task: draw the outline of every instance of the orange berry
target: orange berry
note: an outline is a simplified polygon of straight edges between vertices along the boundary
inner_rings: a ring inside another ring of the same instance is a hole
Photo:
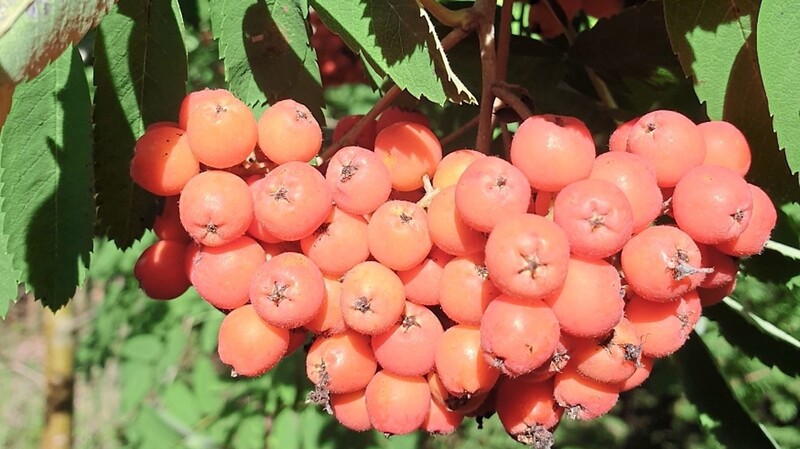
[[[183,226],[195,241],[207,246],[220,246],[233,241],[244,235],[253,218],[253,201],[247,184],[240,177],[225,171],[214,170],[204,172],[191,179],[181,193],[179,204],[180,219]]]
[[[377,262],[371,261],[366,261],[355,266],[344,275],[340,300],[340,306],[345,323],[350,328],[367,335],[373,335],[381,333],[389,329],[401,318],[405,305],[405,294],[402,282],[392,270]]]
[[[181,104],[180,123],[186,131],[189,147],[199,162],[213,168],[228,168],[242,163],[255,149],[257,138],[257,128],[254,115],[248,107],[227,90],[222,89],[206,90],[189,93]]]
[[[521,124],[512,141],[510,151],[511,162],[526,176],[532,188],[540,191],[557,192],[569,184],[588,177],[595,159],[596,151],[591,133],[582,121],[573,117],[546,114],[529,117]]]
[[[190,283],[185,270],[185,260],[187,249],[187,244],[183,242],[163,240],[156,242],[150,246],[141,254],[134,267],[133,274],[138,281],[139,285],[146,295],[153,299],[173,299],[184,293],[189,288]]]
[[[203,246],[194,254],[190,276],[192,283],[200,296],[214,306],[220,309],[229,310],[242,306],[249,301],[249,291],[252,278],[265,261],[265,253],[263,249],[256,241],[249,237],[244,236],[227,244],[216,247]]]
[[[487,360],[509,377],[515,377],[529,372],[539,367],[551,357],[558,345],[560,334],[559,323],[553,311],[543,302],[537,299],[532,300],[508,295],[501,295],[490,302],[481,319],[480,326],[481,347]]]
[[[574,256],[569,259],[566,278],[562,288],[543,299],[553,310],[560,323],[562,332],[578,337],[598,337],[610,331],[622,318],[625,303],[622,296],[620,276],[616,268],[604,260],[587,259]],[[592,288],[585,288],[588,284]]]
[[[319,389],[325,389],[332,393],[350,393],[364,389],[371,380],[377,369],[377,363],[371,349],[369,338],[350,329],[342,333],[317,339],[310,347],[306,358],[306,373],[309,379]]]
[[[485,359],[481,345],[480,331],[479,326],[459,324],[446,330],[443,335],[438,346],[435,357],[435,367],[440,380],[450,394],[458,398],[468,399],[475,395],[486,393],[494,386],[500,375],[500,371],[494,367]]]
[[[365,431],[372,428],[366,406],[365,394],[366,390],[362,389],[351,393],[332,394],[330,398],[330,406],[334,416],[338,422],[349,429],[359,432]]]
[[[286,99],[277,102],[265,111],[258,121],[258,145],[261,150],[269,159],[278,164],[283,164],[290,161],[308,162],[318,154],[322,144],[322,132],[320,126],[306,106],[290,99]]]
[[[376,260],[388,267],[395,270],[407,270],[412,268],[423,261],[429,253],[432,247],[432,243],[429,235],[427,214],[424,209],[415,203],[398,200],[393,200],[385,203],[374,212],[369,221],[367,232],[369,251]]]
[[[460,149],[447,154],[442,159],[437,167],[432,180],[432,185],[436,188],[442,190],[450,186],[454,186],[460,177],[469,165],[476,160],[487,156],[477,151],[468,149]]]
[[[410,122],[399,122],[388,127],[379,132],[375,141],[375,152],[381,159],[389,171],[393,189],[405,192],[421,188],[423,184],[423,175],[433,176],[437,166],[442,158],[442,149],[438,139],[428,127],[419,124]]]
[[[553,398],[553,381],[532,383],[514,379],[506,379],[499,384],[497,392],[496,408],[498,416],[505,430],[513,437],[522,443],[531,440],[535,443],[537,439],[546,439],[553,437],[549,432],[541,432],[554,428],[558,423],[563,412],[562,408],[558,407]],[[531,447],[547,447],[537,445]]]
[[[630,131],[628,139],[628,152],[639,154],[651,161],[656,171],[656,176],[659,187],[672,187],[676,185],[683,175],[692,168],[702,164],[706,154],[706,147],[702,134],[691,120],[677,112],[666,110],[660,110],[651,112],[641,117]]]
[[[252,279],[249,296],[256,311],[264,320],[276,326],[287,328],[293,328],[301,326],[307,323],[319,313],[325,293],[325,287],[322,273],[311,260],[302,254],[291,252],[286,252],[273,257],[262,264],[258,269]]]
[[[130,167],[130,175],[134,182],[149,192],[161,196],[169,196],[178,195],[187,183],[200,172],[199,163],[189,148],[188,142],[184,131],[173,127],[165,126],[155,128],[145,132],[137,141]]]
[[[569,367],[563,371],[555,375],[553,395],[557,403],[565,409],[566,416],[571,419],[590,420],[601,416],[609,412],[617,402],[619,397],[620,386],[616,384],[607,384],[594,381],[581,375],[573,368]]]
[[[259,221],[265,231],[282,240],[290,241],[299,240],[311,234],[323,224],[333,208],[331,191],[324,177],[312,166],[304,162],[292,161],[283,164],[271,171],[263,178],[254,182],[250,187],[254,203],[255,218]]]
[[[160,240],[169,240],[180,241],[189,243],[192,239],[183,227],[180,221],[179,209],[178,202],[179,196],[166,197],[164,203],[163,210],[156,218],[153,225],[153,231]]]
[[[408,434],[421,427],[430,410],[431,397],[427,382],[423,376],[402,376],[385,371],[378,371],[368,385],[365,394],[367,411],[372,425],[378,431],[388,435]]]
[[[276,365],[286,353],[290,339],[290,334],[288,330],[273,326],[263,321],[256,313],[252,305],[246,305],[232,311],[223,320],[219,330],[219,344],[218,349],[220,360],[224,363],[231,366],[235,375],[252,376],[262,375]]]
[[[407,376],[425,375],[433,368],[436,349],[444,331],[440,322],[436,315],[426,307],[406,301],[405,310],[399,322],[391,327],[387,331],[372,336],[371,344],[377,360],[383,369],[396,374]]]

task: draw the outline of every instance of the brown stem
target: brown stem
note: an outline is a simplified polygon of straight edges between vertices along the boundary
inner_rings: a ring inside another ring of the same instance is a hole
[[[471,29],[466,29],[458,28],[450,31],[441,41],[442,47],[445,52],[451,49],[465,38],[471,31]]]
[[[337,141],[330,144],[319,156],[323,162],[328,160],[341,148],[355,142],[357,137],[364,128],[370,121],[374,120],[386,109],[392,104],[402,91],[397,85],[393,85],[354,126]],[[470,33],[460,28],[456,28],[452,30],[441,40],[442,48],[446,51],[452,48],[467,36]]]
[[[511,134],[506,123],[501,123],[500,126],[501,134],[503,142],[503,158],[506,160],[510,160],[510,149],[512,138]]]
[[[10,111],[12,99],[13,94],[15,85],[10,82],[5,83],[0,83],[0,127],[1,129]]]
[[[479,119],[480,115],[477,115],[471,119],[467,122],[451,132],[451,133],[443,137],[440,141],[441,145],[444,146],[448,145],[463,135],[468,131],[473,128],[478,124]]]
[[[455,28],[466,28],[468,23],[470,20],[468,9],[456,10],[452,10],[442,5],[436,0],[418,0],[418,3],[435,18],[444,25]]]
[[[338,141],[334,142],[325,149],[320,156],[323,161],[327,161],[342,147],[352,144],[367,124],[371,121],[375,120],[381,112],[388,108],[400,94],[402,91],[396,84],[375,103],[368,113],[363,116],[345,135],[341,137]]]
[[[533,113],[523,101],[515,94],[508,89],[498,84],[491,87],[495,96],[501,100],[502,102],[510,107],[524,120],[533,115]]]
[[[44,329],[46,344],[45,376],[47,389],[46,394],[46,409],[45,422],[40,447],[50,449],[68,449],[72,447],[73,435],[74,359],[74,351],[75,341],[73,323],[72,305],[69,304],[54,314],[45,308],[44,313]]]
[[[513,0],[503,0],[500,16],[500,23],[498,36],[497,53],[497,60],[496,64],[497,72],[496,76],[497,80],[505,81],[507,74],[509,54],[510,54],[511,26],[512,16]]]
[[[496,0],[477,0],[473,7],[479,18],[478,32],[481,58],[482,86],[477,139],[476,140],[476,150],[487,155],[490,151],[493,131],[492,120],[494,95],[492,91],[492,87],[495,81],[496,71],[495,67],[496,57],[495,43],[494,14],[496,6]]]

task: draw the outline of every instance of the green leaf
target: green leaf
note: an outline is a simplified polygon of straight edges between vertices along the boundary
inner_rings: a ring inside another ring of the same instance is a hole
[[[719,306],[709,308],[704,310],[704,314],[719,324],[721,334],[726,340],[749,356],[756,358],[766,365],[776,367],[787,375],[796,376],[800,375],[800,341],[780,329],[773,324],[746,310],[742,304],[730,298],[726,298]]]
[[[665,18],[673,50],[677,53],[684,73],[692,79],[698,98],[706,103],[708,116],[713,120],[725,120],[737,126],[746,136],[753,154],[753,162],[748,177],[749,181],[762,186],[777,203],[787,199],[800,200],[800,189],[796,176],[792,176],[784,154],[779,150],[778,142],[773,129],[756,53],[756,35],[754,31],[759,5],[759,0],[704,1],[688,0],[664,0]]]
[[[321,446],[326,439],[323,435],[326,427],[332,423],[332,417],[317,407],[307,406],[300,414],[300,419],[302,423],[302,427],[303,431],[300,440],[303,448],[315,448]],[[338,446],[335,444],[330,447]]]
[[[200,420],[202,416],[198,406],[198,401],[195,395],[184,383],[176,381],[169,385],[163,395],[164,406],[170,414],[184,423],[190,426]]]
[[[149,362],[157,360],[162,356],[163,346],[161,339],[154,335],[146,334],[141,334],[128,338],[123,345],[120,351],[121,356],[131,360],[135,360],[143,362]]]
[[[105,239],[95,239],[92,254],[92,261],[87,277],[95,281],[104,282],[119,274],[119,262],[123,256],[123,252],[117,248],[115,244]]]
[[[409,434],[395,436],[391,438],[388,445],[385,445],[393,449],[414,449],[420,447],[420,443],[422,438],[422,432],[414,432]]]
[[[309,42],[309,29],[306,24],[308,5],[305,0],[224,0],[216,2],[211,11],[211,20],[214,36],[219,42],[219,53],[224,62],[225,78],[229,85],[229,90],[258,113],[265,107],[267,102],[272,103],[282,99],[290,98],[307,106],[320,124],[324,125],[322,87],[315,53]]]
[[[448,100],[458,103],[476,103],[475,98],[451,69],[438,37],[426,12],[422,10],[415,0],[374,0],[369,2],[332,0],[311,0],[312,5],[325,25],[344,40],[348,47],[357,53],[364,53],[380,76],[388,75],[398,86],[417,98],[425,97],[435,103],[442,105]]]
[[[122,364],[121,375],[123,382],[121,390],[121,407],[123,411],[128,411],[140,407],[142,402],[155,385],[156,377],[152,366],[146,363],[135,361]]]
[[[713,434],[719,442],[727,447],[760,448],[775,448],[779,447],[761,424],[754,421],[735,396],[701,336],[694,332],[686,343],[674,356],[679,363],[683,383],[686,395],[690,402],[698,408],[703,426]]]
[[[80,0],[62,1],[0,0],[0,86],[30,79],[38,75],[44,67],[64,52],[70,44],[75,43],[82,38],[87,31],[97,25],[113,4],[115,0]]]
[[[0,195],[3,199],[0,233],[8,238],[4,250],[11,255],[13,269],[43,303],[55,310],[66,304],[83,281],[92,248],[94,209],[91,169],[92,162],[89,90],[82,61],[77,49],[63,55],[33,80],[17,87],[14,96],[14,106],[0,135]]]
[[[164,347],[158,358],[157,368],[167,372],[180,369],[180,365],[182,360],[186,355],[189,344],[189,333],[184,325],[174,325],[166,334],[164,341]],[[180,301],[176,298],[179,303],[187,303],[183,301]]]
[[[204,357],[198,357],[195,361],[192,370],[192,389],[197,393],[197,405],[202,412],[210,415],[219,413],[225,405],[225,399],[223,392],[225,385],[219,378],[219,376],[210,360]]]
[[[596,70],[605,77],[647,79],[658,75],[659,70],[666,70],[673,73],[681,73],[681,67],[671,50],[669,38],[665,27],[663,5],[661,1],[650,1],[641,5],[624,9],[623,12],[606,20],[601,20],[592,28],[580,33],[569,51],[571,58]]]
[[[17,277],[13,268],[10,255],[9,255],[0,250],[0,319],[4,319],[12,303],[16,302],[18,289]]]
[[[12,303],[16,302],[18,295],[18,290],[19,276],[18,271],[14,269],[11,255],[6,252],[5,248],[7,247],[8,237],[0,232],[0,319],[4,319]],[[3,197],[0,196],[0,227],[4,219]]]
[[[158,240],[152,231],[147,231],[140,240],[135,241],[132,246],[123,252],[123,256],[119,262],[118,269],[120,273],[132,273],[136,263],[144,250],[153,244]]]
[[[325,99],[328,112],[332,117],[341,118],[347,115],[363,115],[367,113],[381,96],[380,92],[376,91],[364,84],[341,84],[343,85],[333,86],[325,89]]]
[[[366,77],[370,84],[370,86],[376,90],[380,90],[384,83],[384,79],[383,77],[374,66],[374,63],[369,60],[363,52],[359,56],[363,66]]]
[[[134,421],[133,426],[137,427],[142,438],[142,442],[140,446],[142,449],[159,449],[167,447],[180,447],[182,440],[180,432],[166,420],[164,418],[163,413],[149,405],[145,405]]]
[[[206,315],[206,320],[201,330],[199,348],[205,353],[210,354],[214,357],[218,357],[216,351],[218,343],[218,336],[220,327],[225,315],[214,309],[209,311]]]
[[[232,447],[239,449],[260,449],[264,447],[265,435],[265,420],[263,416],[259,415],[252,415],[245,417],[241,417],[238,423],[235,434],[232,440]],[[291,447],[283,444],[280,444],[273,447],[282,449]],[[274,424],[278,424],[276,419]]]
[[[789,165],[793,173],[800,171],[800,100],[795,92],[800,83],[800,58],[797,53],[800,46],[800,11],[794,3],[778,0],[762,0],[758,21],[757,52],[770,112],[774,116],[773,124],[780,146],[785,150]]]
[[[187,75],[187,57],[183,39],[183,27],[177,0],[165,1],[143,0],[122,0],[118,6],[101,24],[96,34],[94,74],[95,92],[94,120],[95,170],[98,210],[98,230],[122,248],[128,248],[151,226],[157,211],[156,198],[133,183],[129,173],[129,167],[136,141],[143,133],[146,126],[157,121],[177,121],[180,104],[185,95]]]
[[[309,431],[307,422],[303,422],[303,426],[301,431],[301,416],[293,409],[288,407],[283,409],[276,415],[272,424],[271,430],[267,438],[267,447],[271,447],[285,449],[300,449],[303,438],[301,435],[307,435]],[[315,446],[305,446],[309,448]]]

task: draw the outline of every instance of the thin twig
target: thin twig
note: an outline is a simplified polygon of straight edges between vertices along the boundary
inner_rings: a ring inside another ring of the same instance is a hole
[[[427,209],[430,205],[435,196],[441,191],[438,188],[434,187],[428,174],[423,175],[423,186],[425,191],[425,195],[421,199],[417,201],[417,205],[423,208]]]
[[[465,38],[471,33],[472,29],[469,28],[465,29],[461,28],[457,28],[452,30],[441,40],[441,44],[444,51],[448,51],[451,49]]]
[[[334,142],[325,149],[320,156],[323,161],[330,159],[337,151],[343,147],[353,143],[364,128],[370,121],[374,120],[386,109],[392,104],[402,91],[396,84],[388,90],[358,122],[337,141]]]
[[[440,139],[440,142],[442,146],[448,145],[465,134],[466,132],[475,127],[478,123],[479,119],[479,115],[477,115],[471,119],[467,122],[462,125],[458,128],[454,130],[449,134]]]
[[[418,3],[429,13],[440,22],[444,25],[454,28],[466,28],[468,23],[470,20],[468,9],[456,10],[452,10],[442,5],[436,0],[418,0]]]
[[[491,88],[493,93],[497,98],[501,99],[503,103],[510,107],[524,120],[533,115],[533,113],[516,94],[500,84],[496,84]]]
[[[512,140],[511,134],[506,123],[500,123],[500,127],[503,144],[503,159],[510,160],[510,148]]]
[[[513,0],[503,0],[500,16],[500,23],[498,32],[497,43],[496,81],[505,82],[508,71],[508,63],[510,52],[511,30],[511,24],[513,17]],[[499,123],[503,144],[503,158],[508,159],[510,152],[511,135],[506,123]],[[494,101],[493,111],[497,111],[503,101],[497,98]],[[494,129],[498,124],[497,118],[493,113],[492,128]]]
[[[494,95],[492,89],[496,74],[495,64],[496,60],[494,18],[496,0],[477,0],[473,7],[478,14],[479,18],[478,30],[481,59],[482,85],[478,130],[476,142],[476,150],[487,155],[490,151],[493,131],[492,124]]]
[[[497,71],[496,78],[498,80],[505,81],[507,75],[509,54],[510,53],[511,28],[513,0],[503,0],[500,16],[500,24],[498,33],[497,56],[496,67]]]
[[[330,144],[319,156],[323,161],[327,161],[340,149],[355,142],[358,136],[364,128],[370,121],[374,120],[386,109],[392,104],[402,91],[396,84],[390,88],[354,126],[337,141]],[[456,28],[452,30],[441,40],[442,48],[446,51],[452,48],[469,35],[469,31],[461,28]]]

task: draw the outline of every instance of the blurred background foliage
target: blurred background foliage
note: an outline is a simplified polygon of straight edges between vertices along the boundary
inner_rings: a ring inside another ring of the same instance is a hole
[[[215,353],[217,334],[223,315],[191,291],[171,302],[156,302],[144,297],[130,273],[139,254],[154,238],[149,234],[126,252],[103,240],[96,240],[88,282],[73,301],[77,336],[75,449],[159,449],[173,447],[196,449],[251,448],[299,449],[368,448],[515,448],[520,446],[507,436],[495,416],[484,420],[481,426],[470,418],[455,435],[436,437],[420,434],[387,438],[377,433],[355,433],[344,429],[317,407],[303,402],[311,384],[305,377],[303,348],[258,379],[232,378]],[[702,425],[703,416],[685,394],[681,376],[691,372],[691,366],[681,366],[682,358],[659,359],[651,376],[642,387],[624,394],[612,413],[592,422],[563,421],[556,433],[557,447],[565,449],[704,448],[723,447]],[[44,418],[42,308],[26,297],[12,306],[7,319],[0,322],[0,423],[0,447],[11,449],[37,448]],[[720,330],[710,309],[711,319],[703,319],[697,329],[735,395],[756,422],[763,424],[782,447],[800,448],[800,380],[797,372],[787,374],[740,350]],[[590,61],[593,53],[578,42],[567,55],[565,41],[544,43],[527,39],[511,43],[524,48],[525,58],[511,60],[509,82],[526,86],[540,112],[572,113],[588,121],[602,147],[615,123],[601,112],[581,65],[563,60]],[[799,340],[800,336],[800,272],[797,262],[769,252],[753,260],[744,260],[735,299],[749,310]],[[622,66],[599,67],[616,94],[622,109],[634,113],[655,108],[675,108],[700,118],[704,111],[678,66],[655,59],[639,63],[659,66],[645,78]],[[211,34],[207,0],[181,0],[189,62],[188,90],[224,86],[224,75],[216,43]],[[324,89],[329,128],[345,115],[366,113],[381,93],[368,84],[342,84]],[[438,136],[448,135],[476,115],[476,107],[447,105],[442,107],[404,97],[400,102],[425,110]],[[479,84],[475,42],[469,39],[450,52],[451,62],[473,93]],[[800,247],[800,205],[789,203],[783,205],[774,239],[794,247]],[[92,33],[80,45],[91,81]],[[474,141],[474,130],[447,143],[450,149],[467,146]],[[577,28],[589,28],[593,23],[579,22]],[[523,19],[517,33],[526,35]]]

